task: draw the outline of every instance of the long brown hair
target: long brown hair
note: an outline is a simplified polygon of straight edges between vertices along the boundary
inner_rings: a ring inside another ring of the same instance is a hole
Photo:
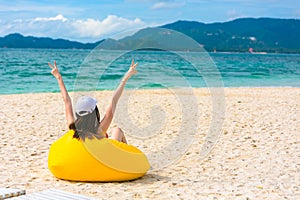
[[[75,138],[79,140],[85,140],[85,138],[91,139],[95,138],[100,139],[100,135],[98,134],[97,133],[100,123],[100,116],[98,108],[96,106],[93,112],[89,114],[84,116],[79,116],[76,112],[76,118],[75,122],[69,125],[69,129],[70,129],[74,130],[75,134],[74,132],[73,138]]]

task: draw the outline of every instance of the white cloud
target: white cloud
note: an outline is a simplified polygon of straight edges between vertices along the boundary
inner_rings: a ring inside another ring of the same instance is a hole
[[[186,4],[182,2],[158,2],[156,3],[150,8],[154,10],[159,9],[170,9],[183,7]]]
[[[27,36],[30,35],[40,37],[44,37],[61,38],[75,40],[85,42],[91,42],[96,41],[102,39],[106,37],[110,37],[115,34],[140,28],[145,27],[146,23],[138,18],[134,19],[128,19],[113,15],[108,16],[102,20],[96,19],[69,19],[60,14],[53,17],[43,18],[45,17],[38,17],[31,19],[19,19],[8,21],[0,20],[0,26],[2,27],[0,30],[0,37],[8,34],[17,32]]]
[[[58,16],[46,18],[38,17],[33,20],[36,21],[46,21],[44,22],[49,21],[60,21],[64,22],[67,21],[67,18],[66,18],[61,14],[56,15]]]
[[[81,20],[77,20],[72,23],[72,25],[75,29],[74,31],[78,33],[80,36],[85,37],[98,37],[110,34],[114,34],[115,33],[137,28],[145,26],[145,23],[143,22],[138,18],[131,20],[113,15],[109,15],[103,20],[102,21],[93,19]]]
[[[231,20],[232,20],[243,17],[244,15],[239,12],[235,9],[231,9],[233,10],[230,10],[226,13],[230,21]]]

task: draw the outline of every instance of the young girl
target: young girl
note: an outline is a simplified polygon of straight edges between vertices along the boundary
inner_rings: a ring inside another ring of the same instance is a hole
[[[65,106],[65,110],[67,122],[69,129],[73,129],[75,133],[73,137],[84,141],[86,137],[90,139],[95,138],[99,139],[108,137],[107,131],[112,121],[117,104],[120,97],[129,78],[133,75],[137,73],[136,69],[137,63],[136,64],[133,59],[129,69],[121,81],[114,94],[106,110],[105,115],[101,121],[99,111],[97,107],[97,100],[91,97],[87,96],[83,96],[79,98],[75,106],[75,110],[76,120],[73,114],[73,109],[71,99],[67,91],[65,86],[61,74],[59,73],[55,60],[53,65],[50,63],[47,64],[52,68],[51,74],[57,79],[64,102]],[[113,129],[110,138],[122,142],[127,143],[124,133],[119,127]]]

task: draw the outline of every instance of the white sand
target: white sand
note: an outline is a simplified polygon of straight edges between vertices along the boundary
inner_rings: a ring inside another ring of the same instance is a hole
[[[300,88],[249,88],[225,89],[226,101],[225,119],[219,140],[212,152],[203,159],[200,155],[202,146],[206,135],[211,125],[212,115],[212,100],[208,89],[199,89],[195,90],[197,110],[190,100],[194,97],[184,92],[173,94],[167,90],[155,90],[137,91],[127,100],[126,93],[120,102],[113,126],[119,125],[127,134],[129,142],[144,151],[150,158],[153,168],[142,178],[134,181],[118,183],[90,183],[65,181],[56,179],[47,168],[47,157],[49,146],[67,130],[62,99],[60,94],[40,94],[0,95],[1,108],[0,113],[0,187],[7,187],[23,189],[28,193],[37,192],[50,188],[54,188],[102,199],[286,199],[300,199]],[[102,116],[105,104],[110,98],[112,93],[108,91],[96,93]],[[178,148],[163,154],[164,148],[174,140],[184,147],[190,147],[182,156]],[[187,126],[197,124],[195,138],[191,137],[192,145],[188,146],[188,136],[195,133],[183,132],[179,129],[181,125]],[[182,109],[187,110],[187,114],[188,118],[183,117]],[[171,161],[178,160],[169,166],[167,157]],[[145,131],[136,132],[138,128]],[[158,165],[163,162],[163,166]]]

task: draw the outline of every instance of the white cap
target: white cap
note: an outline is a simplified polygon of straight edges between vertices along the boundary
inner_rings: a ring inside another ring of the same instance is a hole
[[[84,116],[89,114],[93,112],[96,106],[97,102],[98,101],[94,98],[87,96],[81,96],[77,101],[75,108],[75,112],[80,116]]]

